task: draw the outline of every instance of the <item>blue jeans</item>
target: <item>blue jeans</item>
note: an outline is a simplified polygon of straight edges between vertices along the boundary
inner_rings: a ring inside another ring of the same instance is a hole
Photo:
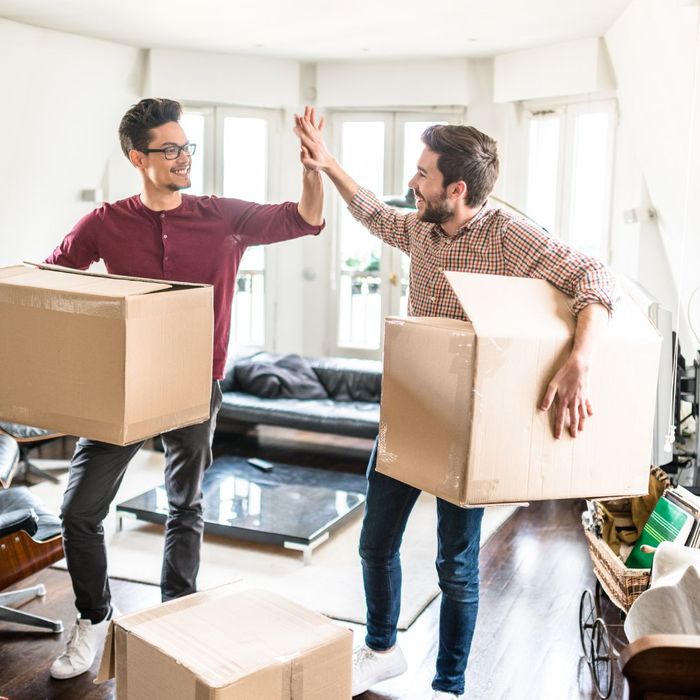
[[[437,498],[438,529],[438,549],[436,565],[442,596],[439,627],[439,646],[432,689],[460,694],[464,692],[464,677],[477,617],[479,594],[479,546],[483,508],[464,509]],[[396,643],[402,580],[399,550],[409,515],[421,491],[376,472],[377,443],[375,442],[367,473],[368,481],[367,497],[359,550],[362,563],[367,612],[366,646],[378,651],[389,649]]]

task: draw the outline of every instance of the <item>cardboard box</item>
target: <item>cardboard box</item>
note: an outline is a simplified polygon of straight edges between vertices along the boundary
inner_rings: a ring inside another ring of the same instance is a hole
[[[575,324],[570,308],[571,300],[545,281],[510,277],[447,272],[446,276],[472,323],[443,318],[390,318],[386,319],[378,462],[378,471],[461,506],[479,505],[577,497],[612,497],[647,493],[661,338],[643,313],[630,302],[622,299],[596,352],[590,374],[589,392],[594,413],[576,439],[567,433],[556,441],[553,436],[553,412],[543,413],[537,408],[548,384],[570,353]]]
[[[311,612],[276,595],[265,591],[243,589],[241,584],[233,584],[171,601],[162,605],[114,620],[110,625],[96,683],[116,677],[116,700],[350,700],[351,692],[352,633],[319,614]]]
[[[80,272],[52,266],[0,268],[0,326],[2,334],[2,357],[0,363],[0,419],[121,445],[142,440],[167,430],[208,420],[212,378],[213,324],[213,287]]]

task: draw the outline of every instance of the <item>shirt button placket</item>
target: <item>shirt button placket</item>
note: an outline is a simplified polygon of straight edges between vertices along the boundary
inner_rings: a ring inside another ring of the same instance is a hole
[[[165,231],[165,214],[163,211],[160,215],[161,223],[162,238],[163,248],[163,273],[167,275],[166,264],[169,259],[167,248],[167,243],[168,235]]]

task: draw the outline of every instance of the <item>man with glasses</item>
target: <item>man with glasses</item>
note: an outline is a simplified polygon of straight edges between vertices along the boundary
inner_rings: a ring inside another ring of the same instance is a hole
[[[234,286],[240,259],[248,246],[273,243],[320,232],[323,227],[323,190],[319,173],[304,168],[301,201],[266,206],[236,199],[182,194],[182,190],[190,186],[190,166],[197,146],[189,142],[179,122],[182,111],[180,103],[165,99],[144,99],[127,111],[120,123],[119,134],[122,151],[142,177],[142,193],[112,204],[105,204],[81,219],[45,262],[84,270],[101,258],[111,274],[209,284],[214,288],[214,329],[213,380],[210,419],[204,423],[170,431],[161,436],[165,452],[165,485],[169,505],[161,580],[162,600],[169,600],[195,592],[203,530],[201,482],[204,470],[212,463],[211,443],[221,395],[217,381],[223,377],[229,337]],[[74,677],[89,670],[113,612],[108,579],[103,523],[129,463],[143,442],[121,447],[81,438],[76,446],[61,511],[66,559],[76,598],[78,617],[65,649],[50,668],[52,677],[62,679]]]

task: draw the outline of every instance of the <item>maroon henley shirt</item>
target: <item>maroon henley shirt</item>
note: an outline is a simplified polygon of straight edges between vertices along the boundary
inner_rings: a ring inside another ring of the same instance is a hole
[[[231,321],[231,310],[236,277],[241,257],[248,246],[278,242],[320,232],[324,226],[308,225],[298,212],[296,203],[288,202],[277,205],[262,205],[231,198],[183,195],[181,205],[174,209],[160,212],[153,211],[142,205],[139,194],[112,204],[104,204],[81,219],[45,262],[83,270],[102,258],[109,273],[114,274],[186,282],[212,284],[214,289],[214,325],[213,378],[221,379],[224,373]]]

